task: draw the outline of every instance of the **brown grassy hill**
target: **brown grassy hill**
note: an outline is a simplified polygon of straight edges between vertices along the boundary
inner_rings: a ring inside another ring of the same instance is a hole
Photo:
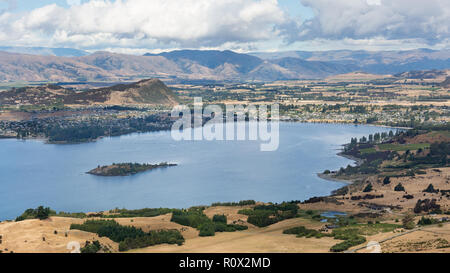
[[[105,71],[114,75],[119,78],[122,77],[151,77],[173,75],[182,75],[183,73],[182,69],[175,63],[161,56],[140,56],[120,54],[100,51],[90,55],[76,58],[74,59],[82,63],[100,68]]]
[[[116,77],[109,72],[99,67],[93,66],[89,64],[81,62],[74,58],[50,56],[43,56],[24,54],[9,53],[0,51],[0,81],[72,81],[95,80],[105,80],[113,79]]]
[[[174,105],[178,104],[178,99],[174,93],[161,81],[157,79],[149,79],[130,84],[121,84],[110,87],[95,89],[83,92],[79,92],[66,97],[63,102],[66,104],[101,104],[112,105],[141,104],[164,105]]]
[[[92,89],[85,91],[75,91],[67,89],[54,85],[50,85],[35,87],[14,88],[8,91],[0,92],[0,104],[7,105],[51,105],[57,103],[62,103],[66,105],[91,105],[95,104],[112,105],[136,105],[140,104],[157,105],[175,105],[179,102],[177,97],[164,83],[157,79],[149,79],[140,81],[136,83],[126,84],[121,84],[109,87],[97,89]]]

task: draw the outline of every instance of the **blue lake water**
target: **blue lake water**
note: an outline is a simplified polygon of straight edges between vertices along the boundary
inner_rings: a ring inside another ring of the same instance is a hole
[[[327,169],[334,170],[353,162],[336,155],[342,144],[350,141],[351,137],[361,137],[377,132],[389,131],[389,129],[369,126],[322,124],[280,123],[280,148],[274,152],[260,152],[260,142],[252,141],[173,141],[170,132],[161,132],[129,135],[104,139],[91,143],[68,145],[50,145],[41,141],[8,139],[0,140],[0,220],[13,219],[28,208],[34,208],[40,205],[48,206],[58,211],[77,212],[82,211],[87,212],[113,209],[117,207],[132,209],[151,207],[185,208],[196,205],[208,205],[214,202],[237,201],[251,199],[268,202],[276,202],[307,199],[313,196],[327,195],[332,191],[343,186],[343,184],[320,179],[316,174]],[[164,162],[179,163],[177,167],[155,170],[128,177],[96,177],[85,173],[98,166],[122,162],[157,163]]]

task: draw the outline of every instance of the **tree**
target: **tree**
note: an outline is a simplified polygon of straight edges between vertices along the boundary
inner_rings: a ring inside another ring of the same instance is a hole
[[[363,191],[364,192],[371,192],[373,189],[372,185],[370,182],[365,188]]]
[[[39,220],[44,220],[48,218],[49,218],[50,210],[50,208],[49,207],[45,208],[43,206],[39,206],[37,209],[36,214],[36,218],[41,219]]]
[[[439,191],[440,190],[435,190],[434,186],[432,185],[434,184],[430,184],[423,192],[432,193],[438,193]]]
[[[199,236],[203,237],[206,236],[214,236],[215,234],[215,225],[212,223],[206,222],[202,224],[201,224],[199,228],[200,232],[199,231]]]
[[[217,215],[217,214],[213,216],[213,222],[219,223],[217,222],[224,223],[226,224],[227,222],[227,217],[224,215]]]
[[[390,184],[391,183],[390,178],[391,177],[387,176],[383,179],[383,184],[386,185]]]
[[[405,189],[401,183],[399,183],[394,189],[394,191],[405,191]]]
[[[408,214],[403,218],[402,223],[404,228],[410,230],[415,228],[414,216],[412,214]]]

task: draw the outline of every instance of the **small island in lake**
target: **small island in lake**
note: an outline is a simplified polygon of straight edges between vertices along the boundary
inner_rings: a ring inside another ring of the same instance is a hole
[[[177,166],[177,164],[172,164],[165,162],[153,165],[151,164],[127,163],[118,163],[120,164],[113,163],[112,165],[104,166],[100,166],[86,173],[98,176],[127,176],[159,168],[165,168],[170,167]]]

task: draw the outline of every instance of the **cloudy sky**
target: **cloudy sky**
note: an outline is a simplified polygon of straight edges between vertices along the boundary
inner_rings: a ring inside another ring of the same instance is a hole
[[[101,50],[139,54],[146,52],[158,52],[173,49],[189,48],[196,49],[229,49],[242,52],[257,51],[314,50],[352,49],[380,50],[426,48],[442,49],[450,47],[450,0],[266,0],[52,0],[0,0],[0,46],[31,46],[70,47],[92,51]]]

